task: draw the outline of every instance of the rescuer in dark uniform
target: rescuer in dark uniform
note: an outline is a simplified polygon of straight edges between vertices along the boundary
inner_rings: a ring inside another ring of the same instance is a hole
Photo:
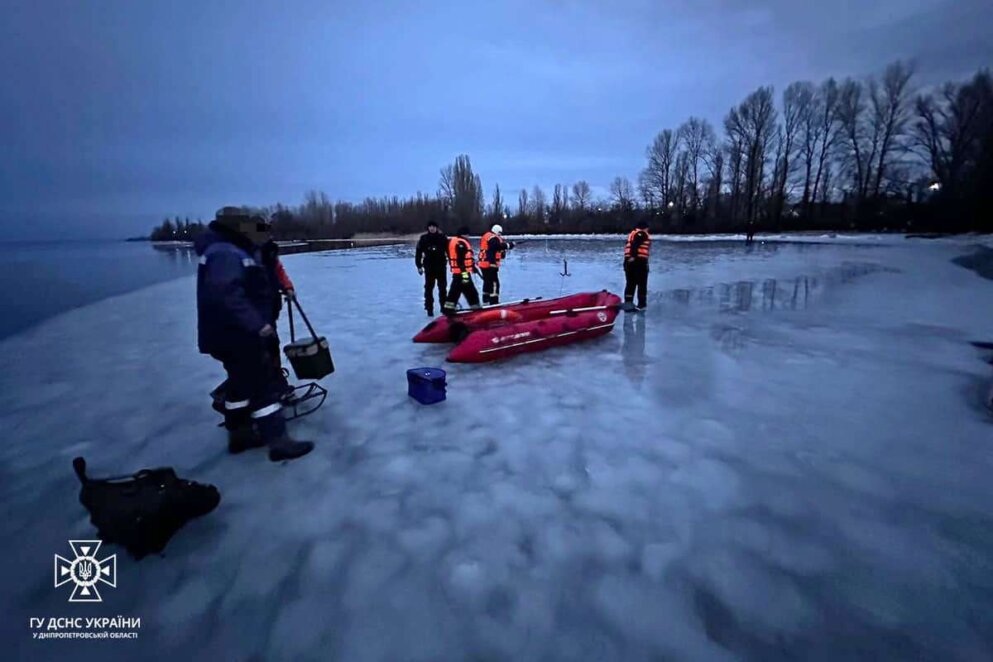
[[[478,257],[478,265],[482,272],[483,284],[482,289],[484,305],[498,304],[500,291],[499,270],[502,261],[506,256],[506,251],[514,247],[513,242],[507,242],[502,238],[503,227],[496,223],[491,230],[482,235]]]
[[[437,286],[439,307],[445,300],[445,294],[447,286],[448,238],[440,231],[436,222],[432,221],[427,224],[426,231],[419,239],[416,247],[415,262],[419,274],[424,275],[424,306],[428,316],[434,316],[434,290]]]
[[[480,308],[478,293],[472,279],[472,272],[478,273],[478,269],[474,264],[472,247],[466,236],[469,232],[468,228],[464,226],[459,228],[457,235],[448,240],[448,258],[452,276],[452,282],[442,312],[447,315],[454,315],[460,298],[464,294],[471,308],[476,309]]]
[[[636,228],[629,233],[624,251],[625,290],[624,297],[624,306],[626,310],[632,309],[636,290],[638,298],[637,309],[644,310],[647,306],[647,286],[649,270],[649,260],[651,240],[647,222],[640,221],[636,224]]]

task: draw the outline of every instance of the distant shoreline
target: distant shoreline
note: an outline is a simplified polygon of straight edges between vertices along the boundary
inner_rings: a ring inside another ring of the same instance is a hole
[[[886,233],[797,231],[799,232],[756,233],[755,242],[781,242],[856,241],[904,238],[909,239],[939,239],[956,237],[981,239],[990,238],[990,235],[971,233],[913,233],[909,234],[894,232]],[[412,244],[417,241],[419,235],[398,235],[388,236],[372,234],[361,234],[349,239],[316,239],[279,241],[280,253],[284,255],[324,251]],[[657,234],[652,236],[654,241],[675,243],[734,242],[745,242],[745,233],[711,233],[681,234]],[[564,233],[560,234],[504,234],[506,238],[518,241],[563,240],[622,240],[626,235],[622,233]],[[194,242],[182,241],[149,241],[154,249],[163,251],[192,249]]]

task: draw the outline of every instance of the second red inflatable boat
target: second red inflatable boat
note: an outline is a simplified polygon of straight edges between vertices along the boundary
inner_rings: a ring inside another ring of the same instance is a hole
[[[445,342],[458,342],[446,358],[453,362],[484,362],[504,358],[522,353],[542,350],[604,335],[612,330],[620,305],[620,297],[604,290],[599,292],[582,293],[549,300],[535,299],[487,307],[481,310],[464,312],[448,317],[441,317],[431,322],[414,337],[414,342],[436,343]]]

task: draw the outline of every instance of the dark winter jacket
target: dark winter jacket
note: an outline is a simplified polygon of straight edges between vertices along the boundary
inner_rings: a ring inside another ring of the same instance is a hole
[[[416,247],[415,256],[415,263],[418,269],[422,268],[429,271],[446,271],[448,258],[447,257],[448,238],[441,231],[434,233],[427,232],[421,235]]]
[[[259,333],[266,324],[274,324],[274,311],[278,310],[279,290],[271,271],[263,265],[259,248],[243,236],[226,229],[215,222],[196,240],[195,249],[200,258],[197,279],[198,343],[201,353],[220,354],[259,347],[261,341]]]

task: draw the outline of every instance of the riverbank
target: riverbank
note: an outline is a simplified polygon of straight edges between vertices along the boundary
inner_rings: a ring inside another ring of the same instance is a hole
[[[377,247],[413,243],[417,238],[365,238],[357,237],[352,239],[328,239],[283,241],[277,242],[280,249],[280,254],[286,255],[334,250]],[[193,242],[150,242],[153,248],[160,251],[192,250]]]

